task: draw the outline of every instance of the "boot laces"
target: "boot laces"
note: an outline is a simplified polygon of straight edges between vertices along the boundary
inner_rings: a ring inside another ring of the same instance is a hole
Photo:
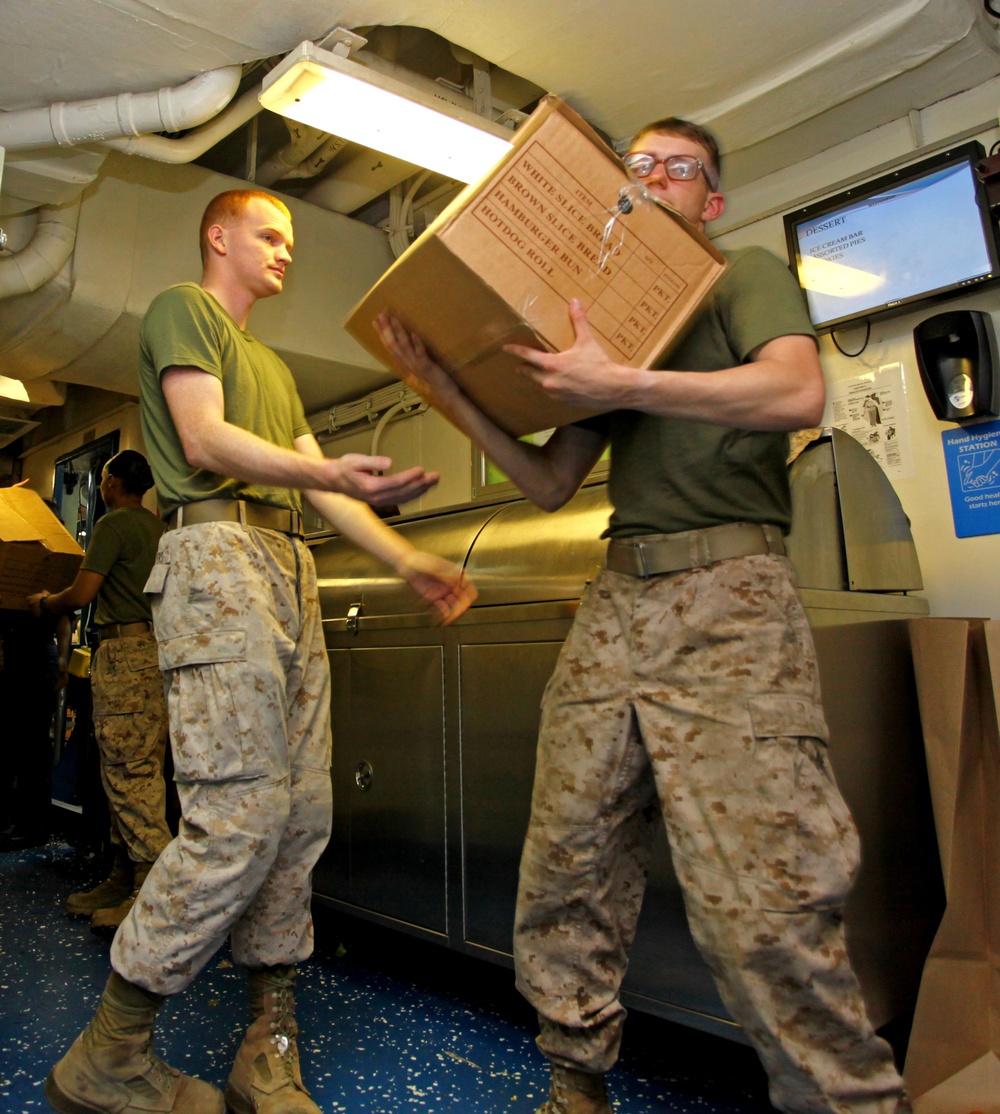
[[[292,1002],[292,991],[288,988],[283,987],[275,991],[275,1008],[271,1027],[272,1031],[271,1042],[275,1049],[275,1056],[280,1062],[283,1072],[289,1080],[298,1085],[295,1076],[296,1044],[295,1039],[296,1027],[294,1020]]]
[[[163,1093],[169,1092],[173,1088],[175,1080],[181,1073],[172,1067],[154,1052],[151,1041],[143,1046],[141,1053],[147,1076],[151,1079],[152,1083]]]

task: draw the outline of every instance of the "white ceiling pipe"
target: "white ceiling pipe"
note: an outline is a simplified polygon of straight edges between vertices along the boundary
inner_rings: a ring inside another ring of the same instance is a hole
[[[259,99],[260,88],[249,90],[216,117],[183,137],[172,138],[156,135],[138,135],[131,138],[106,139],[103,144],[129,154],[175,164],[191,162],[262,110]],[[323,143],[326,134],[288,121],[289,127],[301,128],[301,135],[259,167],[255,179],[256,184],[268,186],[286,176],[293,176]],[[376,71],[404,80],[445,101],[472,110],[474,101],[468,95],[412,72],[362,49],[352,56]],[[342,205],[357,207],[377,195],[358,194],[348,185],[348,199],[329,206],[343,212]],[[494,101],[494,118],[513,106]],[[324,159],[318,165],[305,171],[301,176],[308,177],[322,172]],[[331,136],[327,141],[339,149],[345,142]],[[310,142],[313,136],[323,136],[314,145]],[[411,171],[408,164],[401,164],[406,170],[405,178]],[[321,198],[316,203],[325,204]]]
[[[39,209],[35,232],[31,241],[17,253],[0,259],[0,299],[28,293],[39,289],[53,278],[68,261],[74,249],[80,206],[80,197],[73,202],[59,207],[44,206]]]
[[[200,74],[180,86],[162,88],[154,92],[130,93],[71,103],[58,102],[47,107],[0,113],[0,147],[16,150],[97,142],[119,137],[164,131],[175,132],[188,129],[214,117],[229,103],[239,84],[242,68],[236,65]]]
[[[211,120],[181,137],[173,138],[157,135],[143,135],[105,140],[103,145],[114,148],[130,155],[137,155],[161,162],[175,164],[190,163],[263,110],[259,100],[259,88],[253,88],[231,103]]]

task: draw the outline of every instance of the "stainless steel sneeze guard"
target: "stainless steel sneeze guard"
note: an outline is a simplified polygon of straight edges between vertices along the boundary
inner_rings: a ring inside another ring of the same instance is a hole
[[[540,699],[587,582],[600,565],[606,544],[599,538],[610,512],[603,485],[584,489],[563,510],[548,516],[523,500],[456,510],[398,523],[411,542],[463,565],[479,590],[478,603],[452,628],[437,627],[408,587],[344,538],[333,538],[314,547],[332,676],[334,833],[313,877],[317,898],[342,910],[509,964],[518,859],[528,817]],[[923,962],[944,904],[905,620],[927,614],[926,600],[902,593],[920,589],[919,567],[905,516],[879,466],[850,437],[833,429],[808,447],[791,468],[795,527],[786,541],[817,643],[834,769],[863,836],[864,863],[845,915],[851,952],[876,1027],[913,1008]],[[690,936],[665,837],[659,836],[623,998],[652,1013],[741,1039]]]

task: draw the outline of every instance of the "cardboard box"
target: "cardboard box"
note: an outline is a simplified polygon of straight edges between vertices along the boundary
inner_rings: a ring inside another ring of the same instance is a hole
[[[495,422],[515,436],[566,424],[593,413],[552,401],[534,382],[515,371],[517,360],[501,351],[505,343],[519,343],[553,351],[567,348],[575,338],[567,308],[570,298],[580,297],[599,342],[616,362],[639,368],[651,367],[670,345],[726,267],[723,255],[679,214],[651,198],[629,177],[618,157],[576,113],[556,97],[547,97],[515,136],[511,151],[478,183],[468,187],[401,256],[350,314],[345,327],[368,351],[390,366],[371,322],[380,312],[389,311],[422,335],[431,350],[450,367],[465,391]]]
[[[27,610],[26,596],[45,589],[55,593],[73,582],[83,557],[83,550],[37,493],[25,488],[0,488],[0,606],[6,609]]]

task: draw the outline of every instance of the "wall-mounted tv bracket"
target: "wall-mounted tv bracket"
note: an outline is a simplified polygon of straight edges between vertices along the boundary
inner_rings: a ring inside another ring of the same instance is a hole
[[[1000,217],[1000,155],[991,153],[974,165],[978,177],[985,187],[987,192],[987,199],[991,213],[996,217]]]

